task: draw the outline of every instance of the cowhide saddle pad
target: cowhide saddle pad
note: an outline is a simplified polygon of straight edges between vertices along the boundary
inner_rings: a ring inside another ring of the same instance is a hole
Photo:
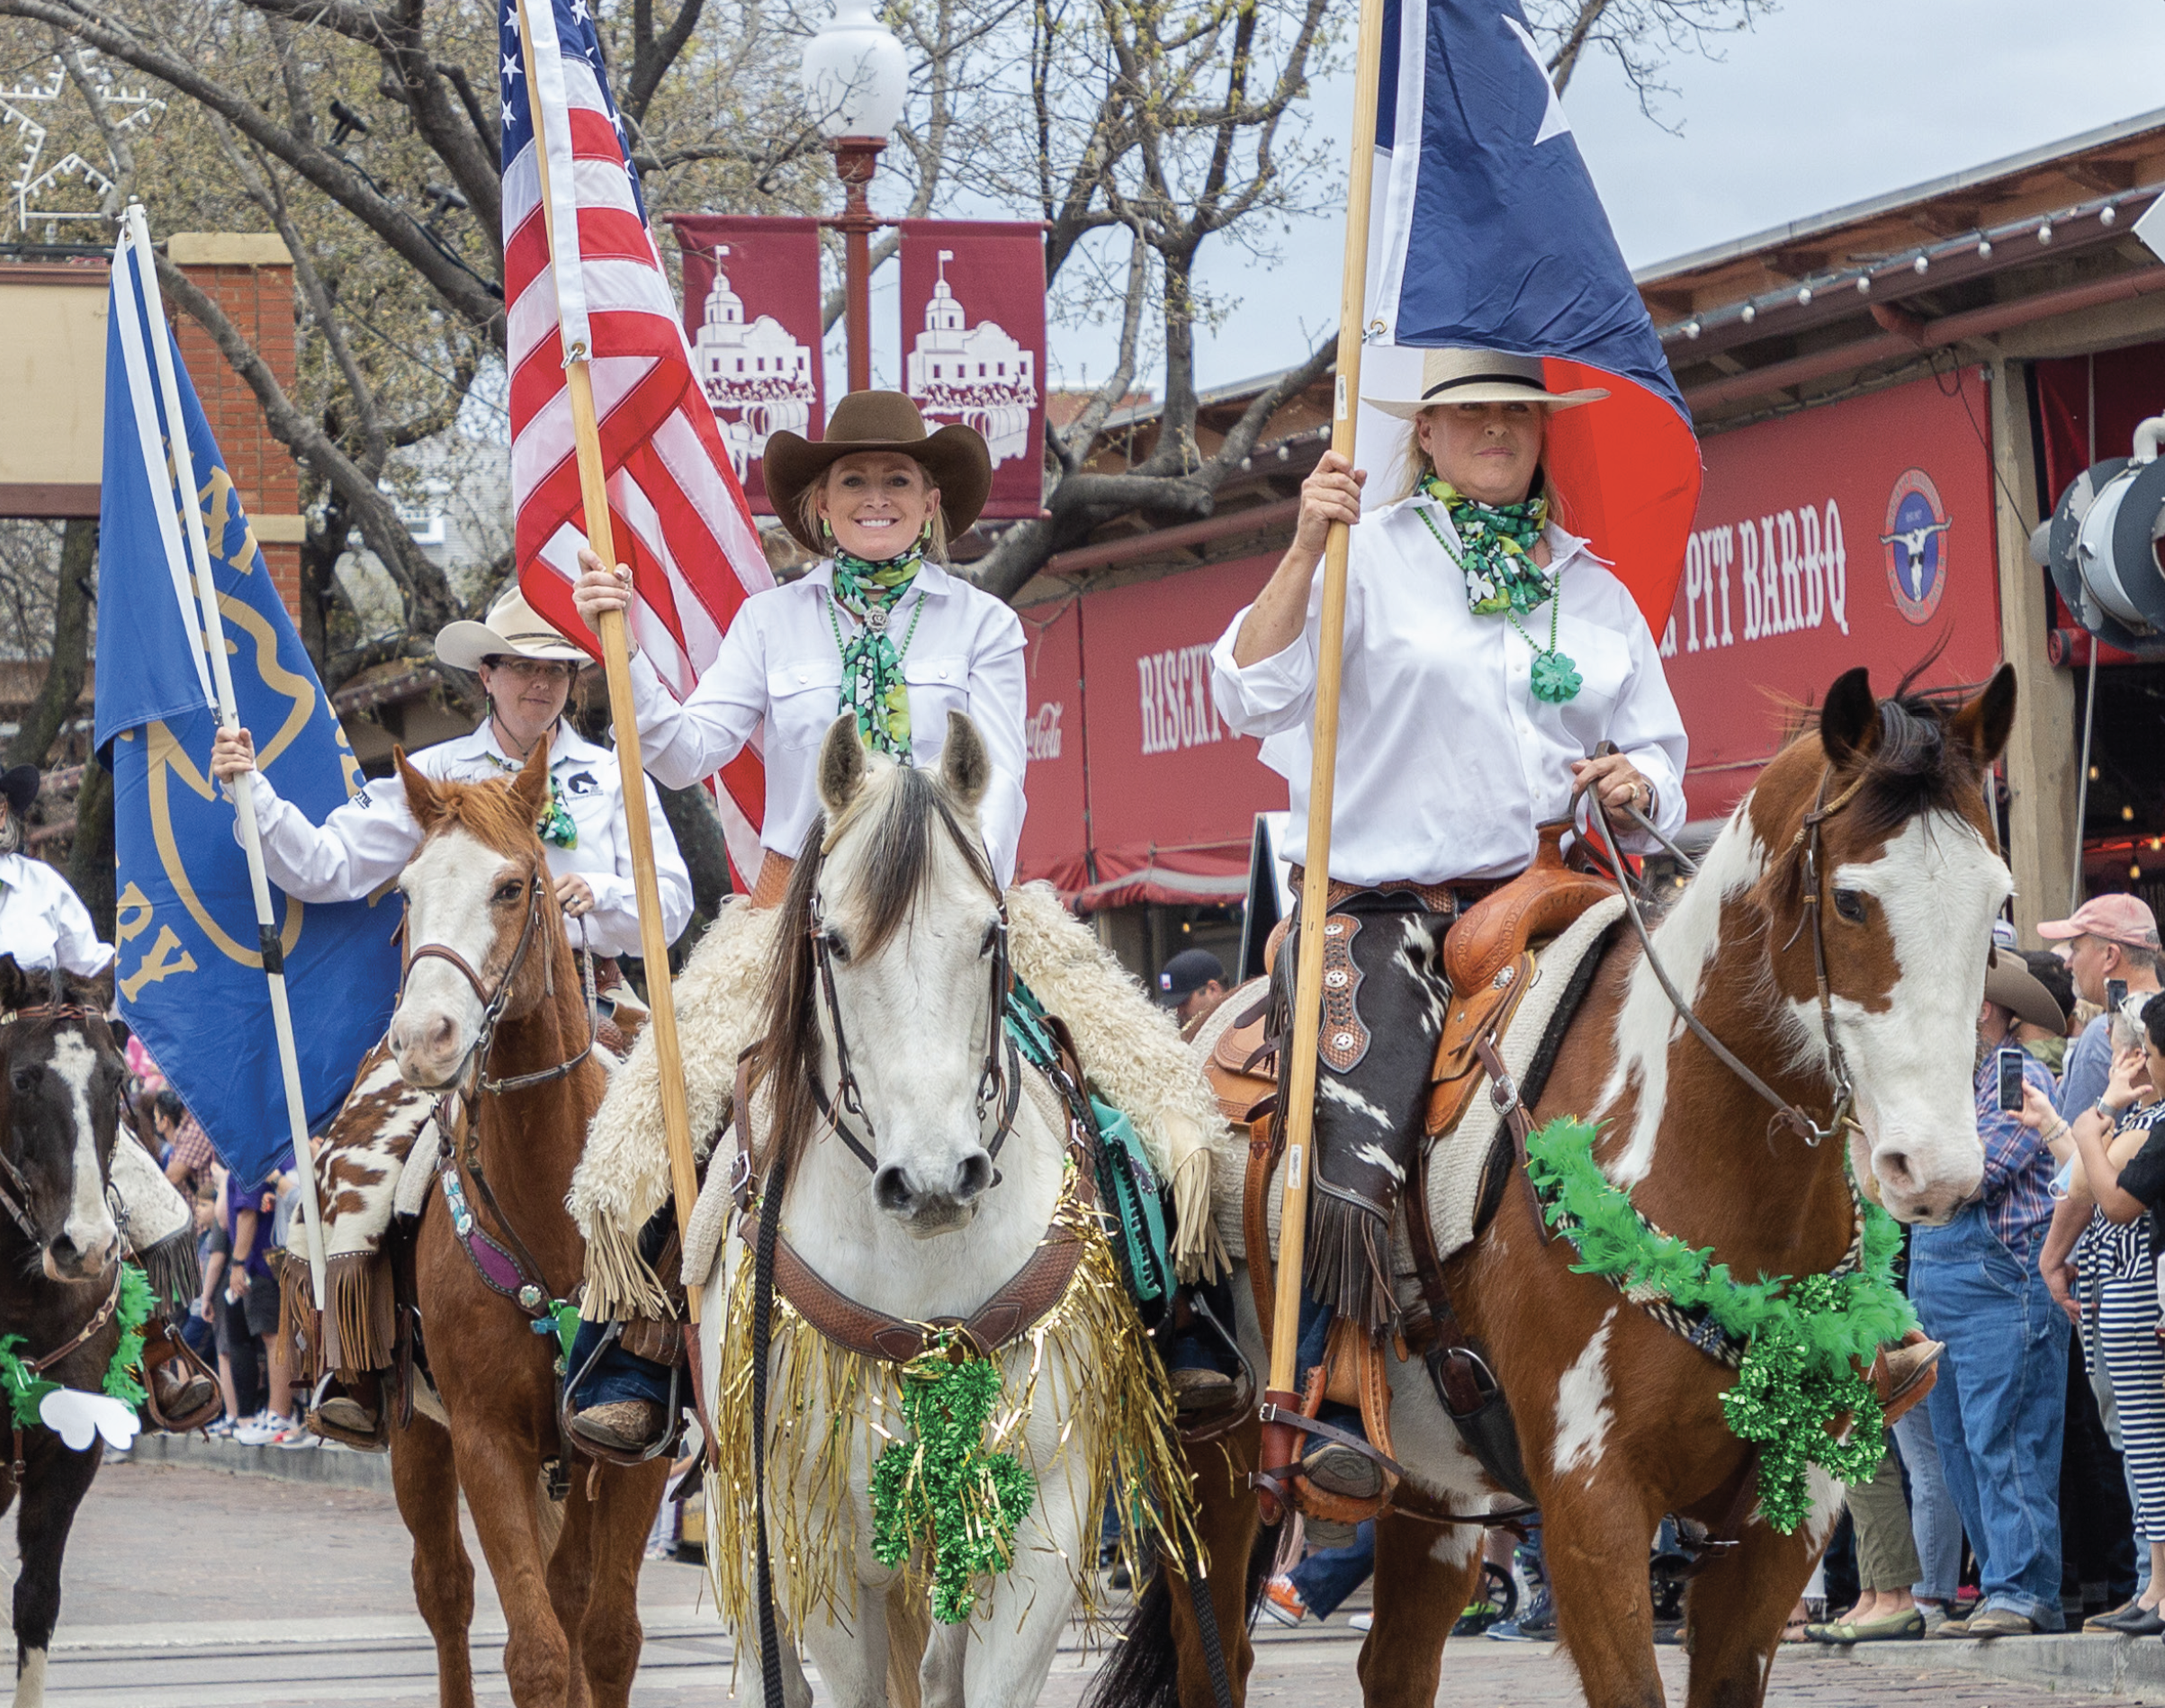
[[[1624,908],[1621,894],[1613,894],[1593,905],[1551,941],[1533,950],[1534,967],[1501,1044],[1502,1059],[1514,1080],[1523,1077],[1532,1062],[1583,962],[1598,952]],[[1456,1124],[1433,1139],[1427,1209],[1440,1256],[1447,1259],[1472,1240],[1484,1169],[1501,1120],[1487,1095],[1468,1096]],[[1201,1029],[1190,1047],[1196,1061],[1208,1070],[1229,1120],[1238,1123],[1242,1112],[1230,1108],[1249,1087],[1239,1079],[1226,1077],[1226,1067],[1247,1065],[1254,1047],[1235,1035],[1236,1021],[1250,1020],[1237,1031],[1260,1037],[1261,1017],[1250,1018],[1266,995],[1267,981],[1260,978],[1238,988]],[[1212,1210],[1219,1236],[1233,1257],[1245,1259],[1243,1210],[1248,1154],[1248,1129],[1236,1123],[1217,1137]],[[1392,1265],[1401,1305],[1417,1297],[1413,1260],[1406,1240],[1403,1204],[1392,1231]],[[1272,1174],[1266,1196],[1272,1248],[1277,1249],[1283,1162]],[[1276,1089],[1273,1080],[1250,1067],[1247,1077],[1260,1098]]]

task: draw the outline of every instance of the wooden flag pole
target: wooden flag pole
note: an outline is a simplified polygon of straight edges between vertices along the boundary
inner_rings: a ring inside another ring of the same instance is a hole
[[[1325,546],[1314,717],[1313,751],[1287,1094],[1283,1110],[1285,1161],[1268,1389],[1263,1399],[1262,1468],[1292,1463],[1305,1437],[1296,1425],[1273,1420],[1299,1409],[1296,1382],[1320,1019],[1324,926],[1328,909],[1329,866],[1350,533],[1346,525],[1333,524]],[[1350,459],[1353,454],[1366,306],[1366,270],[1384,19],[1382,0],[1361,0],[1331,450]],[[1278,1504],[1268,1490],[1258,1490],[1266,1518],[1274,1521]]]
[[[689,1221],[698,1193],[663,918],[653,855],[641,744],[633,700],[627,630],[623,612],[604,613],[598,628],[619,761],[652,1032],[655,1040],[662,1112],[680,1242],[689,1249]],[[616,562],[590,373],[583,350],[565,363],[588,545],[606,565]],[[535,154],[553,280],[556,234],[550,184],[548,152],[526,0],[516,0],[529,101],[535,118]],[[699,1290],[687,1285],[687,1317],[695,1326],[700,1320]]]

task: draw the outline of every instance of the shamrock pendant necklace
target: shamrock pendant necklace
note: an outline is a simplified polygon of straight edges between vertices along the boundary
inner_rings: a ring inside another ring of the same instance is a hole
[[[1551,614],[1550,639],[1545,650],[1522,625],[1514,609],[1507,608],[1501,614],[1532,650],[1530,688],[1535,699],[1559,706],[1576,697],[1583,685],[1574,660],[1561,652],[1557,643],[1560,613],[1560,575],[1550,583],[1549,601]],[[1462,574],[1467,573],[1466,565],[1424,506],[1416,509],[1432,535]]]

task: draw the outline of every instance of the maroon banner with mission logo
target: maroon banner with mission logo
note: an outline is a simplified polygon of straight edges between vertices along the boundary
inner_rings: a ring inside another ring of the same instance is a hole
[[[824,430],[818,221],[809,218],[671,215],[682,253],[684,323],[692,346],[695,373],[713,409],[750,506],[758,514],[772,514],[760,474],[760,461],[769,434],[785,429],[817,439]]]
[[[903,390],[916,401],[930,427],[958,421],[977,429],[987,442],[995,469],[984,516],[993,518],[1036,517],[1042,513],[1045,415],[1046,293],[1043,227],[1037,223],[929,220],[901,221],[901,309]]]

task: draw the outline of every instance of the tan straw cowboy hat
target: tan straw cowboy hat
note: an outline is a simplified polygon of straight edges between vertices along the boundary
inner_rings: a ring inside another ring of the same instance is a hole
[[[765,488],[777,517],[792,537],[817,554],[829,549],[804,524],[801,496],[833,463],[847,455],[875,452],[898,453],[919,462],[939,493],[948,537],[957,538],[974,524],[988,496],[992,475],[991,457],[982,436],[968,426],[948,425],[929,435],[916,404],[905,394],[890,391],[864,391],[847,395],[836,408],[822,439],[814,443],[789,431],[776,432],[768,439],[763,460]]]
[[[1990,956],[1984,988],[1985,1000],[2010,1011],[2017,1019],[2057,1033],[2064,1033],[2068,1019],[2045,986],[2034,975],[2017,954],[2011,950],[1997,949]]]
[[[1541,359],[1474,348],[1434,348],[1424,352],[1419,397],[1409,399],[1367,397],[1364,400],[1380,411],[1402,419],[1413,419],[1427,409],[1448,404],[1524,401],[1540,402],[1552,412],[1608,398],[1606,389],[1590,388],[1562,393],[1548,391]]]
[[[506,657],[586,664],[589,656],[534,612],[515,581],[494,600],[482,621],[461,620],[445,626],[436,640],[437,659],[454,668],[472,672],[490,658]]]

